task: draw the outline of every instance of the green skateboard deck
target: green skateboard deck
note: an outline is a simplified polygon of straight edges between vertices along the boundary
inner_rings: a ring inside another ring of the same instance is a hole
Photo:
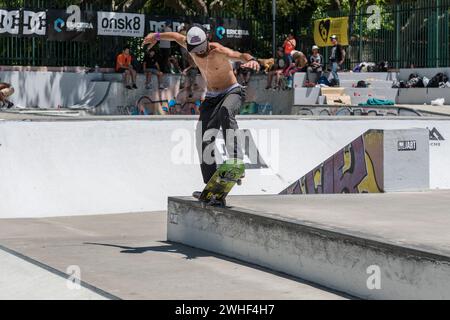
[[[231,159],[222,164],[210,180],[203,191],[199,199],[201,201],[213,205],[225,205],[225,199],[230,192],[237,183],[240,178],[244,175],[245,169],[245,165],[243,161],[239,159]]]

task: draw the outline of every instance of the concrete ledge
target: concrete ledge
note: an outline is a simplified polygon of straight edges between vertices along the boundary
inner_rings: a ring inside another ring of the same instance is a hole
[[[409,77],[412,73],[415,73],[419,75],[419,76],[426,77],[430,79],[436,75],[436,74],[441,72],[447,75],[448,76],[450,76],[450,68],[416,68],[412,69],[400,69],[399,76],[399,80],[402,80],[407,81]]]
[[[294,105],[312,105],[316,104],[321,93],[321,88],[295,88],[294,91]]]
[[[367,99],[373,98],[385,100],[390,100],[396,102],[398,94],[398,89],[391,89],[393,88],[385,89],[361,88],[346,88],[345,93],[351,97],[352,103],[353,105],[357,105],[360,103],[367,103]]]
[[[431,221],[444,213],[444,209],[421,221],[410,222],[416,214],[427,215],[427,207],[434,201],[444,201],[450,194],[421,195],[409,194],[410,205],[405,201],[408,195],[349,196],[313,196],[303,197],[281,196],[235,197],[230,199],[231,204],[235,203],[240,207],[222,208],[213,208],[205,206],[189,198],[169,198],[168,225],[168,240],[207,250],[283,272],[343,292],[366,299],[450,299],[450,254],[446,235],[441,234],[443,242],[425,243],[422,230],[427,229],[435,238],[442,227],[442,221]],[[380,289],[369,289],[371,269],[379,267]],[[400,204],[405,206],[401,213],[405,220],[392,217],[392,207],[397,208]],[[355,204],[345,206],[345,201],[351,202],[356,199]],[[423,205],[418,205],[417,197]]]
[[[444,98],[446,104],[450,104],[450,88],[403,88],[399,89],[399,93],[397,103],[402,104],[414,104],[416,105],[431,104],[431,101],[440,98]]]

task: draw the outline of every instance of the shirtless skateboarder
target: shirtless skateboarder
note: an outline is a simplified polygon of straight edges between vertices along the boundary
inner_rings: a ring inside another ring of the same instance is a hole
[[[206,185],[217,170],[214,154],[215,139],[221,127],[230,159],[243,159],[242,149],[236,132],[239,128],[235,116],[239,113],[241,105],[245,102],[245,89],[239,84],[233,71],[232,61],[242,61],[243,67],[259,71],[260,66],[256,59],[249,54],[238,52],[225,47],[218,43],[209,41],[206,29],[201,24],[192,24],[184,35],[175,32],[153,33],[149,34],[144,40],[144,45],[153,45],[160,41],[174,41],[187,50],[198,67],[207,85],[206,97],[200,108],[200,117],[197,131],[201,131],[202,140],[201,169],[204,181]],[[194,192],[193,196],[199,198],[202,192]]]

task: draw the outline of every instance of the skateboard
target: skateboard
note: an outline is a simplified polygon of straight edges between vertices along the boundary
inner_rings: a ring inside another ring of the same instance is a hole
[[[201,195],[199,199],[202,202],[215,206],[226,206],[226,200],[225,200],[227,196],[236,184],[240,184],[240,178],[244,176],[245,170],[245,166],[243,161],[239,159],[231,159],[223,163],[217,170],[206,186]]]

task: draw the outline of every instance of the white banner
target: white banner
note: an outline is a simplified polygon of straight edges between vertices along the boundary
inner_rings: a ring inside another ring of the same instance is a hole
[[[24,11],[23,32],[24,35],[32,35],[34,34],[44,36],[46,35],[47,26],[46,23],[47,16],[45,11],[38,12],[28,11]]]
[[[0,10],[0,33],[7,33],[15,35],[19,35],[20,16],[20,12],[19,10],[9,11],[4,10]]]
[[[143,37],[145,29],[145,15],[139,14],[124,13],[108,12],[98,12],[98,35],[113,36],[138,37]]]

